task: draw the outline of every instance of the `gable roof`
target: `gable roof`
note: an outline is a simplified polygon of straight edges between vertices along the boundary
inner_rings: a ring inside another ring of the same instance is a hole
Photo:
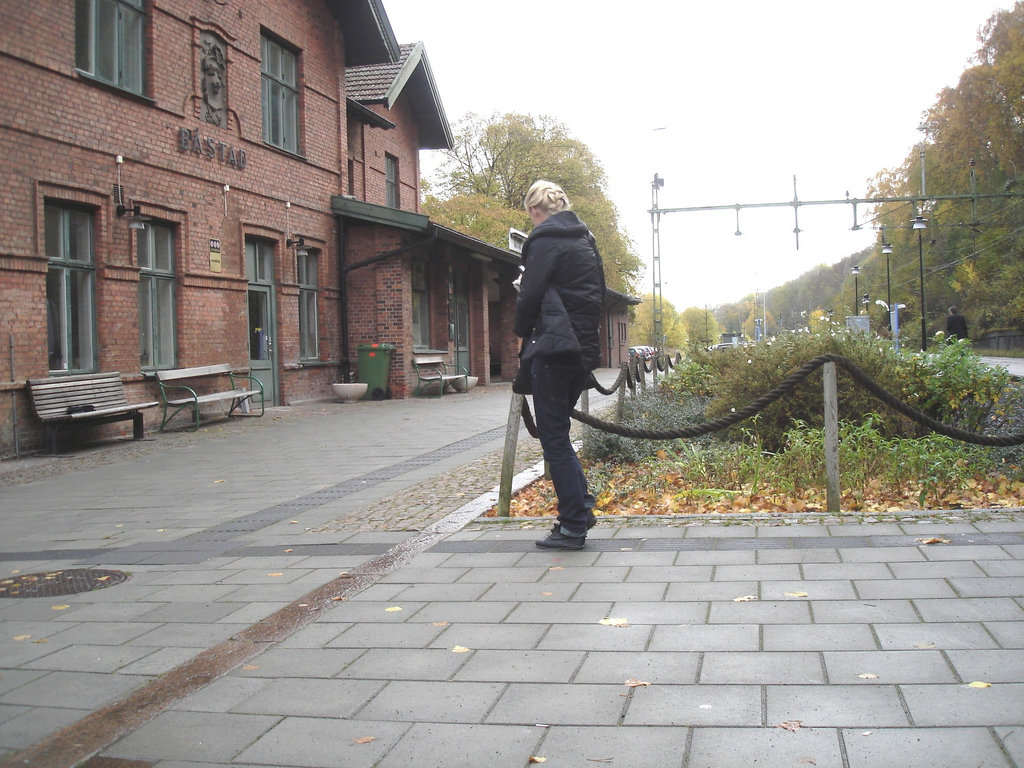
[[[365,65],[377,62],[394,61],[400,56],[399,47],[381,0],[329,0],[328,5],[340,23],[345,33],[345,62],[347,66]]]
[[[401,95],[407,98],[420,135],[420,149],[450,149],[453,141],[450,127],[443,108],[422,42],[400,45],[400,55],[397,61],[348,67],[346,71],[346,98],[364,106],[372,104],[381,105],[390,110]]]

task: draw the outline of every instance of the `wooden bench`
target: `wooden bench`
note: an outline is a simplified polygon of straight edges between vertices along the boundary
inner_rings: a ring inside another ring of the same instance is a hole
[[[227,363],[178,369],[158,370],[155,375],[159,385],[163,408],[163,416],[160,428],[161,432],[172,418],[184,409],[192,409],[194,430],[199,427],[200,405],[221,401],[231,401],[227,415],[231,416],[238,409],[248,415],[250,403],[257,394],[260,398],[260,417],[265,411],[263,383],[250,374],[235,374]],[[229,377],[231,389],[209,392],[196,385],[196,381],[208,381],[225,375]],[[246,386],[237,387],[240,381]]]
[[[142,410],[159,405],[158,401],[133,403],[128,402],[119,372],[110,372],[56,377],[29,380],[28,387],[32,406],[37,416],[45,426],[50,454],[57,453],[57,432],[61,426],[90,423],[106,423],[131,419],[133,423],[133,439],[142,440],[144,429]]]
[[[418,379],[417,387],[414,392],[414,396],[418,395],[428,388],[437,390],[436,397],[443,396],[446,387],[451,386],[454,391],[468,392],[468,372],[461,366],[456,366],[449,363],[444,355],[437,354],[413,356],[413,363]],[[456,385],[460,380],[462,384],[461,390]]]

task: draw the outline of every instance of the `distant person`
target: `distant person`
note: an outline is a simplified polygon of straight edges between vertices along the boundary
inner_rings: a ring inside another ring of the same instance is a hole
[[[534,543],[541,548],[573,550],[583,549],[588,529],[594,524],[594,498],[570,439],[570,416],[576,402],[601,359],[600,329],[605,291],[603,268],[593,236],[586,225],[571,211],[568,198],[557,184],[538,180],[529,190],[523,203],[534,226],[522,249],[523,272],[520,292],[515,309],[514,333],[525,340],[520,357],[522,367],[516,378],[526,386],[514,383],[514,391],[532,390],[536,428],[558,500],[558,517],[550,535]]]
[[[946,321],[945,332],[948,340],[953,340],[966,339],[968,336],[968,328],[966,319],[963,315],[959,313],[956,306],[951,306],[948,311],[948,315]]]

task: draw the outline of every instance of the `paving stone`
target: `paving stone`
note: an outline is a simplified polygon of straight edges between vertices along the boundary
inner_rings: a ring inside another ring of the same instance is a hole
[[[694,651],[749,651],[758,650],[760,643],[759,627],[754,624],[724,624],[716,625],[694,624],[690,625],[670,626],[664,625],[655,627],[648,650],[655,651],[683,652]]]
[[[79,644],[74,646],[61,649],[48,655],[23,664],[22,668],[29,669],[58,670],[77,672],[100,673],[108,673],[116,671],[152,653],[153,648],[145,648],[121,646]]]
[[[515,682],[508,685],[495,706],[487,715],[487,722],[526,725],[539,723],[555,725],[560,724],[573,725],[579,722],[583,712],[588,724],[613,726],[617,723],[624,707],[624,696],[630,689],[623,685],[567,684],[536,684]]]
[[[918,617],[910,600],[878,600],[812,600],[810,604],[815,623],[841,623],[845,624],[858,623],[872,624],[877,623],[905,623],[915,621]]]
[[[714,577],[716,581],[762,581],[795,580],[800,578],[799,567],[795,564],[753,564],[749,565],[716,565]]]
[[[1024,731],[1018,726],[1016,727],[997,727],[992,729],[998,739],[1002,744],[1005,751],[1017,767],[1024,765]]]
[[[648,688],[634,689],[624,721],[625,725],[718,726],[748,726],[757,727],[762,724],[761,705],[761,687],[754,685],[712,685],[690,686],[653,685]]]
[[[82,710],[52,706],[50,707],[31,707],[15,708],[20,710],[19,714],[0,721],[0,749],[18,750],[27,748],[51,734],[59,731],[82,718],[84,714]]]
[[[610,601],[596,602],[581,601],[558,604],[547,602],[522,602],[507,616],[506,623],[552,624],[556,623],[579,624],[595,624],[602,619],[613,615],[612,609],[613,605]]]
[[[849,768],[873,768],[879,765],[879,758],[884,755],[887,765],[913,765],[956,768],[963,766],[982,766],[986,768],[1011,767],[988,728],[901,728],[896,729],[874,729],[866,736],[859,730],[845,731],[843,735]]]
[[[970,650],[950,650],[946,654],[963,682],[980,681],[995,683],[1011,683],[1024,681],[1024,654],[1019,650],[991,650],[974,649]]]
[[[889,564],[896,579],[929,579],[936,578],[940,579],[958,577],[981,577],[986,575],[975,562],[966,559],[965,561],[943,562],[897,563]]]
[[[966,598],[989,597],[1018,597],[1024,595],[1024,576],[1000,577],[989,576],[982,578],[951,578],[950,583],[959,595]]]
[[[548,624],[485,624],[463,623],[443,628],[441,632],[428,646],[434,648],[450,648],[461,646],[473,649],[528,649],[535,648],[543,637],[551,630]]]
[[[479,599],[483,601],[547,601],[561,604],[578,597],[582,588],[590,585],[577,585],[569,583],[559,584],[539,584],[535,582],[516,582],[514,583],[498,583],[491,585],[483,585],[486,590]],[[623,585],[615,585],[603,584],[594,586],[593,590],[587,592],[591,594]],[[595,599],[609,600],[609,597],[599,597]]]
[[[957,597],[948,580],[934,578],[932,579],[894,579],[889,581],[881,580],[858,580],[854,582],[858,596],[866,600],[872,600]]]
[[[364,648],[389,647],[422,648],[430,644],[441,632],[441,628],[426,624],[411,623],[395,624],[379,622],[364,622],[355,624],[324,645],[333,648]]]
[[[431,764],[441,766],[484,766],[496,768],[519,768],[526,765],[531,756],[537,756],[540,751],[538,745],[544,730],[531,726],[480,725],[472,724],[418,723],[411,727],[401,739],[397,747],[388,753],[374,768],[423,768],[427,755]]]
[[[708,611],[707,603],[700,602],[647,602],[621,601],[614,604],[608,612],[607,616],[626,618],[632,625],[651,624],[655,625],[666,624],[684,624],[703,623]]]
[[[166,711],[103,751],[105,756],[129,758],[144,754],[154,760],[193,760],[203,762],[228,762],[242,750],[252,743],[279,721],[276,717],[240,714],[202,713],[179,711]]]
[[[1013,648],[1017,649],[1024,648],[1024,629],[1019,622],[985,622],[984,626],[992,635],[996,640],[999,646],[1003,648]]]
[[[811,623],[811,616],[808,603],[804,601],[788,601],[769,600],[765,601],[733,602],[712,602],[709,617],[709,623],[726,624],[746,623],[761,624],[786,624]]]
[[[385,753],[394,748],[411,727],[406,723],[339,720],[335,718],[305,718],[290,717],[280,721],[238,754],[237,762],[250,762],[254,765],[292,766],[314,768],[342,765],[346,768],[370,768],[376,766]],[[363,743],[356,741],[365,738],[372,739]]]
[[[479,623],[514,621],[512,615],[517,608],[517,603],[509,601],[452,602],[448,601],[438,601],[429,603],[415,613],[410,620],[418,622]]]
[[[753,564],[758,561],[763,553],[768,551],[681,551],[676,554],[675,565],[679,566],[710,565],[718,565],[722,564],[731,565]]]
[[[341,678],[355,678],[371,680],[416,680],[435,681],[448,680],[470,659],[471,654],[453,653],[449,648],[423,649],[373,649],[362,652],[359,657],[347,665],[334,676]]]
[[[585,657],[584,651],[503,650],[479,650],[474,652],[464,665],[453,675],[453,679],[469,681],[518,682],[538,682],[567,683],[572,679]]]
[[[842,751],[836,731],[831,729],[801,728],[795,732],[775,727],[761,728],[724,728],[700,727],[694,729],[687,768],[723,768],[727,765],[742,766],[797,766],[810,765],[819,768],[845,768]]]
[[[231,707],[231,712],[288,716],[346,718],[351,716],[384,687],[385,682],[376,680],[288,678],[270,679],[257,693]]]
[[[698,682],[702,685],[723,684],[746,684],[779,685],[825,683],[825,679],[820,656],[814,652],[705,652]]]
[[[877,644],[870,627],[862,624],[824,624],[820,625],[765,625],[762,629],[764,651],[817,651],[840,650],[876,650]]]
[[[641,566],[630,568],[624,581],[631,582],[703,582],[710,581],[713,571],[711,565],[675,565],[677,566],[656,567]],[[579,580],[586,582],[590,580],[583,578]]]
[[[360,649],[336,649],[318,648],[314,649],[288,648],[277,646],[269,649],[233,672],[237,675],[266,678],[274,677],[297,678],[331,678],[337,676],[352,663],[367,652]]]
[[[908,683],[950,683],[958,681],[940,651],[924,650],[909,650],[905,651],[830,651],[823,654],[830,685],[888,685]],[[860,675],[875,675],[865,679]]]
[[[548,763],[558,766],[624,765],[630,768],[678,768],[682,766],[689,730],[685,728],[631,727],[585,727],[556,725],[546,729],[544,739],[537,751],[539,756],[545,757]]]
[[[1006,620],[1024,621],[1024,609],[1010,598],[960,598],[956,599],[915,599],[914,604],[926,622],[945,622],[1002,621]]]
[[[630,582],[620,583],[580,584],[572,594],[571,601],[578,602],[613,601],[659,601],[666,599],[666,590],[674,586],[663,582]],[[544,585],[546,589],[552,585]]]
[[[503,683],[465,682],[391,681],[361,710],[355,715],[356,719],[382,720],[406,722],[437,722],[480,723],[507,687]]]
[[[878,562],[856,563],[841,562],[843,563],[808,563],[802,566],[803,576],[807,581],[826,580],[886,579],[893,579],[893,573],[887,564]]]
[[[761,550],[757,552],[757,562],[766,564],[779,563],[794,563],[798,564],[813,563],[837,563],[841,562],[837,549],[823,548],[821,549],[767,550]]]
[[[799,720],[807,727],[850,728],[870,728],[907,727],[909,723],[901,705],[895,686],[863,686],[831,684],[827,686],[781,685],[768,686],[766,692],[768,725],[776,725],[783,722]]]
[[[653,627],[641,625],[619,626],[588,625],[580,624],[574,625],[558,624],[550,627],[537,647],[544,650],[621,651],[637,651],[646,650]]]
[[[759,588],[758,583],[753,581],[710,581],[706,582],[686,582],[669,584],[664,600],[669,601],[681,601],[685,600],[701,602],[730,600],[738,596],[754,594],[758,594]]]
[[[965,623],[956,623],[879,624],[873,627],[881,647],[886,650],[925,649],[929,646],[942,650],[969,648],[995,648],[996,644],[981,623]]]
[[[40,707],[58,707],[90,710],[122,697],[142,683],[137,677],[72,671],[54,671],[29,681],[0,695],[0,703]]]
[[[1024,707],[1024,683],[999,683],[987,688],[973,688],[966,684],[952,685],[902,685],[901,689],[911,715],[918,726],[986,726],[1019,725]]]
[[[667,684],[681,685],[695,683],[697,669],[701,658],[699,653],[690,651],[672,652],[612,652],[595,651],[588,654],[572,682],[616,684],[634,679],[654,685]]]

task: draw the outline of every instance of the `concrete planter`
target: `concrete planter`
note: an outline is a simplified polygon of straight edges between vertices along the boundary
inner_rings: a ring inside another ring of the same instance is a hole
[[[368,384],[365,382],[351,382],[347,383],[335,383],[331,385],[335,396],[338,401],[347,403],[357,401],[365,395]]]

